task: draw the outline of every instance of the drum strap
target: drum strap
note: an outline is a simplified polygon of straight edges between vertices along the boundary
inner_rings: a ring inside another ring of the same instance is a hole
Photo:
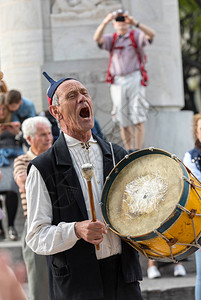
[[[114,168],[116,164],[115,162],[115,158],[112,144],[113,143],[109,142],[111,150],[112,156],[113,164]]]

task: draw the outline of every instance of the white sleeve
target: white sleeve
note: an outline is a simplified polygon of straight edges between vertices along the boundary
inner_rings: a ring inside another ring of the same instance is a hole
[[[39,172],[36,167],[32,165],[26,181],[27,214],[28,225],[27,232],[26,240],[27,244],[32,250],[38,254],[45,255],[55,254],[55,253],[64,251],[73,247],[78,239],[75,233],[74,228],[75,222],[70,223],[62,222],[56,226],[52,224],[52,206],[50,197],[45,184]]]
[[[183,162],[186,167],[188,167],[195,177],[200,181],[201,181],[201,173],[197,168],[195,162],[192,162],[191,156],[189,152],[186,152],[183,159]]]

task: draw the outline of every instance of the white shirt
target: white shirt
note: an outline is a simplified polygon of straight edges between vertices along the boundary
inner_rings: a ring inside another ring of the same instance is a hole
[[[26,182],[27,208],[27,214],[28,224],[26,242],[31,249],[38,254],[47,255],[53,254],[64,251],[73,247],[78,240],[74,228],[75,222],[69,223],[61,222],[56,226],[52,224],[52,206],[50,197],[42,177],[36,167],[32,165],[28,176]],[[85,144],[65,134],[64,135],[69,149],[73,164],[79,179],[85,201],[86,206],[89,219],[91,218],[90,206],[86,180],[83,177],[81,173],[81,166],[86,163],[91,163],[94,168],[94,175],[91,181],[92,185],[97,220],[103,221],[100,205],[101,194],[103,185],[103,167],[102,152],[96,140],[91,137],[89,141],[90,148],[87,150]],[[98,259],[100,259],[114,255],[121,252],[121,245],[120,238],[108,229],[108,233],[103,235],[103,241],[100,245],[100,250],[96,250],[96,255]]]
[[[201,173],[196,166],[195,162],[193,161],[189,152],[186,152],[184,155],[183,162],[191,171],[198,180],[201,181]]]

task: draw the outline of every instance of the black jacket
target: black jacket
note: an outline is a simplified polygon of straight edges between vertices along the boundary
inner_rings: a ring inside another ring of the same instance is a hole
[[[44,153],[33,160],[29,166],[29,169],[32,163],[38,169],[42,176],[47,187],[51,199],[53,212],[53,219],[52,224],[56,225],[60,222],[70,222],[87,220],[88,218],[84,199],[78,177],[72,163],[71,157],[62,132],[58,139],[49,150]],[[52,300],[80,300],[102,298],[103,294],[98,262],[96,258],[94,245],[81,239],[70,249],[47,257],[48,259],[49,278],[50,282],[49,286],[50,292],[50,296]],[[143,279],[142,278],[141,270],[137,251],[122,240],[122,268],[125,282],[131,282]],[[100,146],[103,153],[103,158],[104,180],[113,167],[112,155],[109,143],[108,143],[94,135]],[[114,143],[113,146],[116,162],[122,159],[126,153],[124,149]]]

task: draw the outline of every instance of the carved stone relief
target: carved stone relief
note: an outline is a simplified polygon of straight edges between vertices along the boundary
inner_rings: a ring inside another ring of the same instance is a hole
[[[122,1],[120,0],[52,0],[51,3],[51,10],[52,14],[64,14],[71,18],[77,18],[79,19],[83,17],[86,18],[88,17],[93,18],[99,16],[100,12],[104,14],[121,7],[122,5]]]

